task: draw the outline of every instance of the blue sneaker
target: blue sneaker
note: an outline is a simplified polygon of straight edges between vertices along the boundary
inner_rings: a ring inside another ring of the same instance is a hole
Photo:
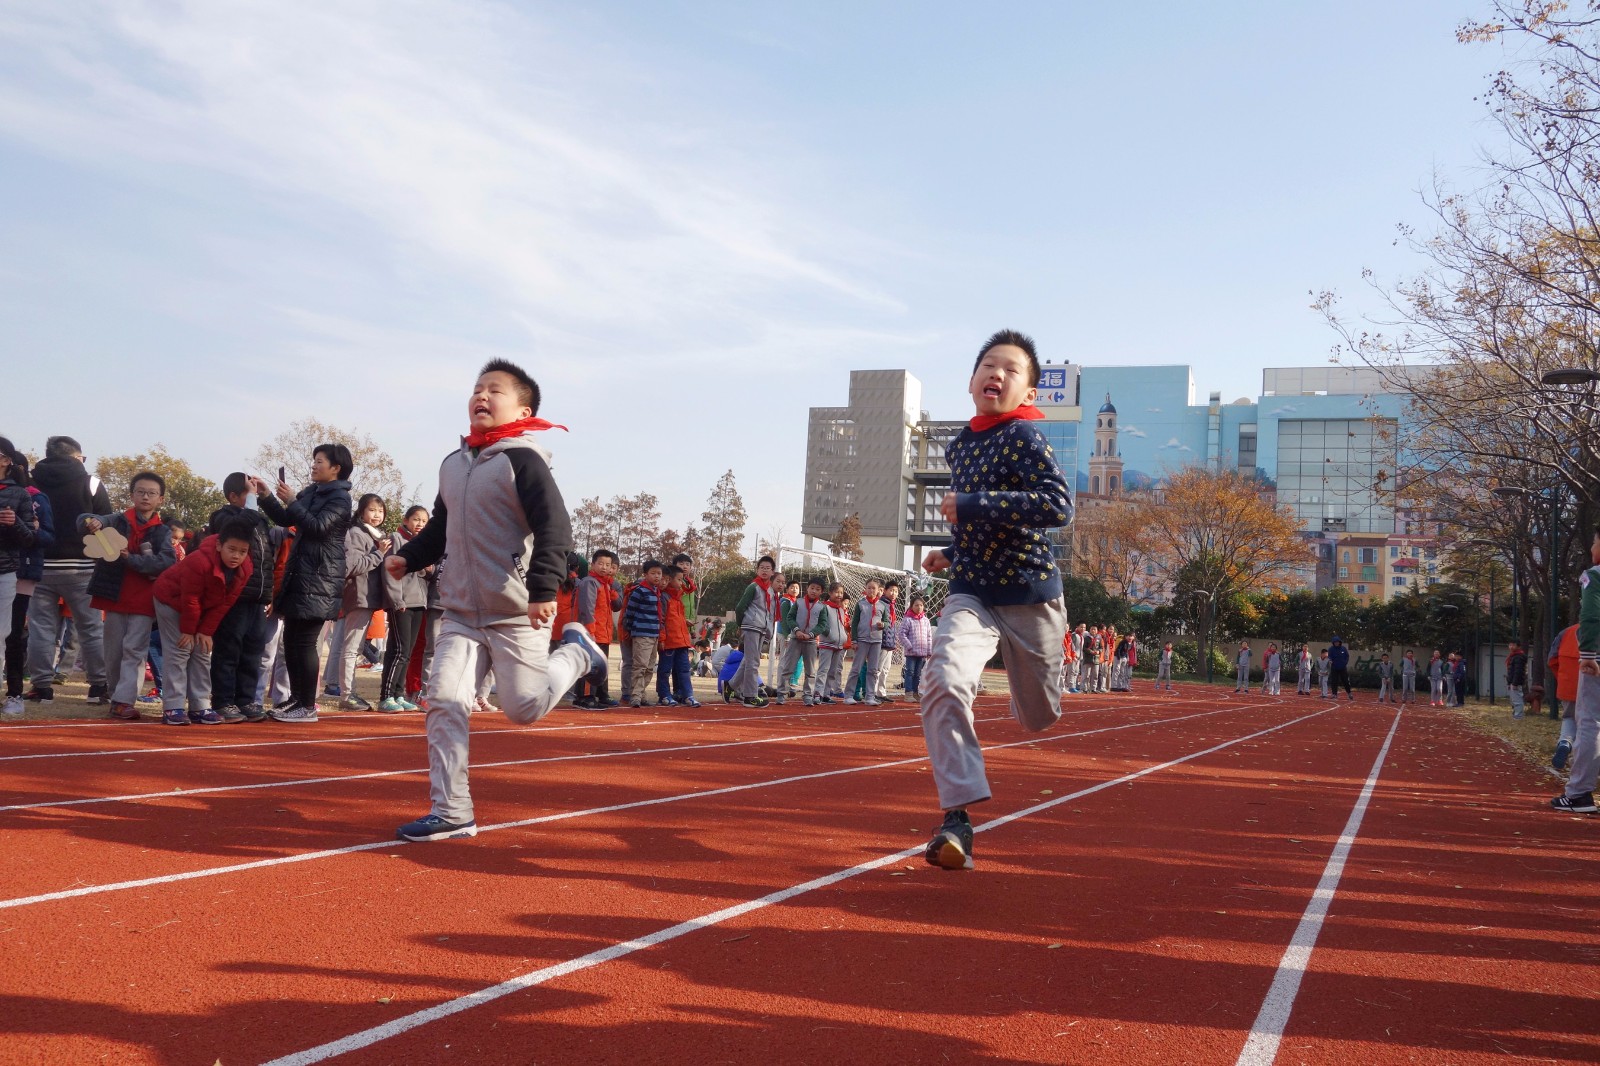
[[[941,825],[936,830],[925,850],[925,860],[932,865],[949,870],[972,869],[974,865],[972,854],[973,830],[966,810],[954,810],[947,812]]]
[[[474,819],[459,823],[453,823],[431,813],[398,828],[396,834],[399,839],[415,842],[421,842],[459,837],[473,837],[477,835],[477,827]]]
[[[591,671],[583,678],[593,685],[597,685],[605,680],[607,671],[607,658],[584,626],[572,621],[563,628],[561,643],[565,645],[578,645],[588,652],[592,666]]]
[[[1571,742],[1565,739],[1560,739],[1557,744],[1551,760],[1551,767],[1558,771],[1565,769],[1572,747]]]

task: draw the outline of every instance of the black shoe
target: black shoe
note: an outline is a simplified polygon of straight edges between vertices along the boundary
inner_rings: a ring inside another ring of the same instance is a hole
[[[945,869],[955,870],[973,868],[972,845],[973,832],[967,812],[963,810],[955,810],[946,813],[943,823],[937,828],[926,849],[925,858],[929,864]]]
[[[268,714],[265,708],[259,704],[253,703],[239,708],[244,721],[253,723],[267,720]]]
[[[23,697],[26,702],[53,703],[53,689],[49,687],[40,687],[36,686],[28,691]]]
[[[1550,801],[1551,808],[1558,811],[1576,813],[1595,813],[1597,809],[1592,792],[1586,792],[1577,796],[1558,796]]]
[[[107,686],[104,684],[89,685],[87,697],[87,703],[91,705],[104,705],[108,702],[107,697]]]

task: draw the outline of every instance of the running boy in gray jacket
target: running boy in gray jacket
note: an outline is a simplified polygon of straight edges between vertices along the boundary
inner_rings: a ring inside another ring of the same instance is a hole
[[[553,426],[536,415],[541,395],[535,382],[516,365],[497,358],[485,366],[468,401],[470,432],[441,465],[438,496],[428,525],[384,564],[391,577],[399,578],[450,557],[440,576],[439,595],[444,612],[430,685],[427,726],[432,807],[430,813],[397,829],[400,839],[422,841],[477,835],[477,828],[468,787],[469,721],[482,665],[494,670],[503,712],[520,725],[541,719],[580,678],[603,675],[607,662],[583,626],[573,621],[565,627],[559,648],[551,650],[550,627],[556,613],[556,589],[566,575],[571,536],[567,508],[550,472],[549,455],[533,434]]]
[[[1057,722],[1061,712],[1060,679],[1067,617],[1048,530],[1071,523],[1072,502],[1065,478],[1045,437],[1027,422],[1044,417],[1034,405],[1041,370],[1032,339],[1006,329],[988,338],[977,359],[968,385],[976,415],[946,449],[952,489],[943,496],[939,511],[951,525],[952,545],[928,552],[922,564],[930,573],[950,569],[951,579],[924,679],[923,732],[944,818],[924,851],[927,862],[945,869],[972,868],[973,829],[966,808],[991,796],[974,722],[973,705],[985,663],[1001,648],[1009,682],[1011,712],[1026,731],[1038,732]]]

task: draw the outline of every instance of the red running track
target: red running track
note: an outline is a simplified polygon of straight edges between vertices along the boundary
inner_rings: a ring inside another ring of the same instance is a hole
[[[1542,809],[1555,784],[1441,711],[1291,698],[1140,697],[1074,698],[1052,732],[1024,735],[996,698],[979,702],[996,800],[976,810],[978,869],[958,874],[926,867],[917,853],[936,819],[917,718],[909,709],[708,708],[679,719],[559,712],[532,730],[475,717],[473,786],[483,833],[474,840],[408,846],[386,838],[427,805],[420,716],[331,716],[315,726],[172,730],[144,724],[0,729],[0,827],[7,857],[0,904],[2,1063],[486,1062],[1466,1063],[1600,1060],[1600,1005],[1591,989],[1600,942],[1594,822]]]

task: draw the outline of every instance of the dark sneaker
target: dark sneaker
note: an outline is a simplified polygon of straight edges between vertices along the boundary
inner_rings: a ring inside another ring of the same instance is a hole
[[[340,686],[336,684],[329,684],[324,687],[323,696],[334,699],[339,698],[342,694]]]
[[[1559,796],[1550,801],[1551,808],[1558,811],[1577,813],[1595,813],[1597,809],[1592,792],[1587,792],[1576,796]]]
[[[743,699],[743,704],[747,707],[753,707],[758,708],[768,706],[768,699],[758,696]]]
[[[629,706],[635,709],[642,708],[643,704],[642,700],[635,699],[630,701]]]
[[[190,724],[188,718],[182,709],[164,710],[162,717],[163,724],[171,726],[186,726]]]
[[[461,837],[475,837],[478,831],[475,820],[470,820],[460,823],[452,823],[432,813],[398,828],[396,834],[398,839],[416,842],[421,842]]]
[[[48,704],[53,702],[53,689],[49,687],[34,687],[27,692],[23,697],[24,701],[43,703]]]
[[[291,704],[282,708],[276,708],[268,713],[274,721],[289,723],[315,723],[318,719],[318,709],[315,704],[304,706],[296,704]]]
[[[1564,769],[1569,758],[1572,746],[1570,741],[1562,739],[1557,742],[1551,761],[1551,767],[1559,772]]]
[[[925,858],[929,864],[945,869],[956,870],[973,868],[972,845],[973,832],[967,812],[963,810],[954,810],[946,813],[943,823],[937,828],[926,849]]]
[[[109,717],[120,720],[138,720],[140,715],[136,707],[127,703],[114,702],[110,704],[108,713]]]
[[[107,686],[103,684],[89,685],[87,699],[87,703],[91,705],[104,705],[108,702],[107,697]]]
[[[222,705],[213,709],[223,722],[227,724],[236,724],[246,721],[245,716],[240,709],[232,705]]]
[[[252,704],[239,708],[243,720],[252,723],[266,720],[268,716],[266,709],[260,704]]]
[[[193,724],[206,725],[223,724],[223,718],[213,709],[207,708],[200,710],[192,710],[188,712],[189,721]]]
[[[605,679],[608,665],[605,655],[584,626],[576,622],[569,622],[563,628],[560,642],[565,645],[577,645],[588,653],[591,669],[584,679],[596,686]]]
[[[369,711],[373,710],[373,706],[367,701],[360,696],[352,694],[351,696],[342,700],[339,706],[342,710],[361,711]]]

